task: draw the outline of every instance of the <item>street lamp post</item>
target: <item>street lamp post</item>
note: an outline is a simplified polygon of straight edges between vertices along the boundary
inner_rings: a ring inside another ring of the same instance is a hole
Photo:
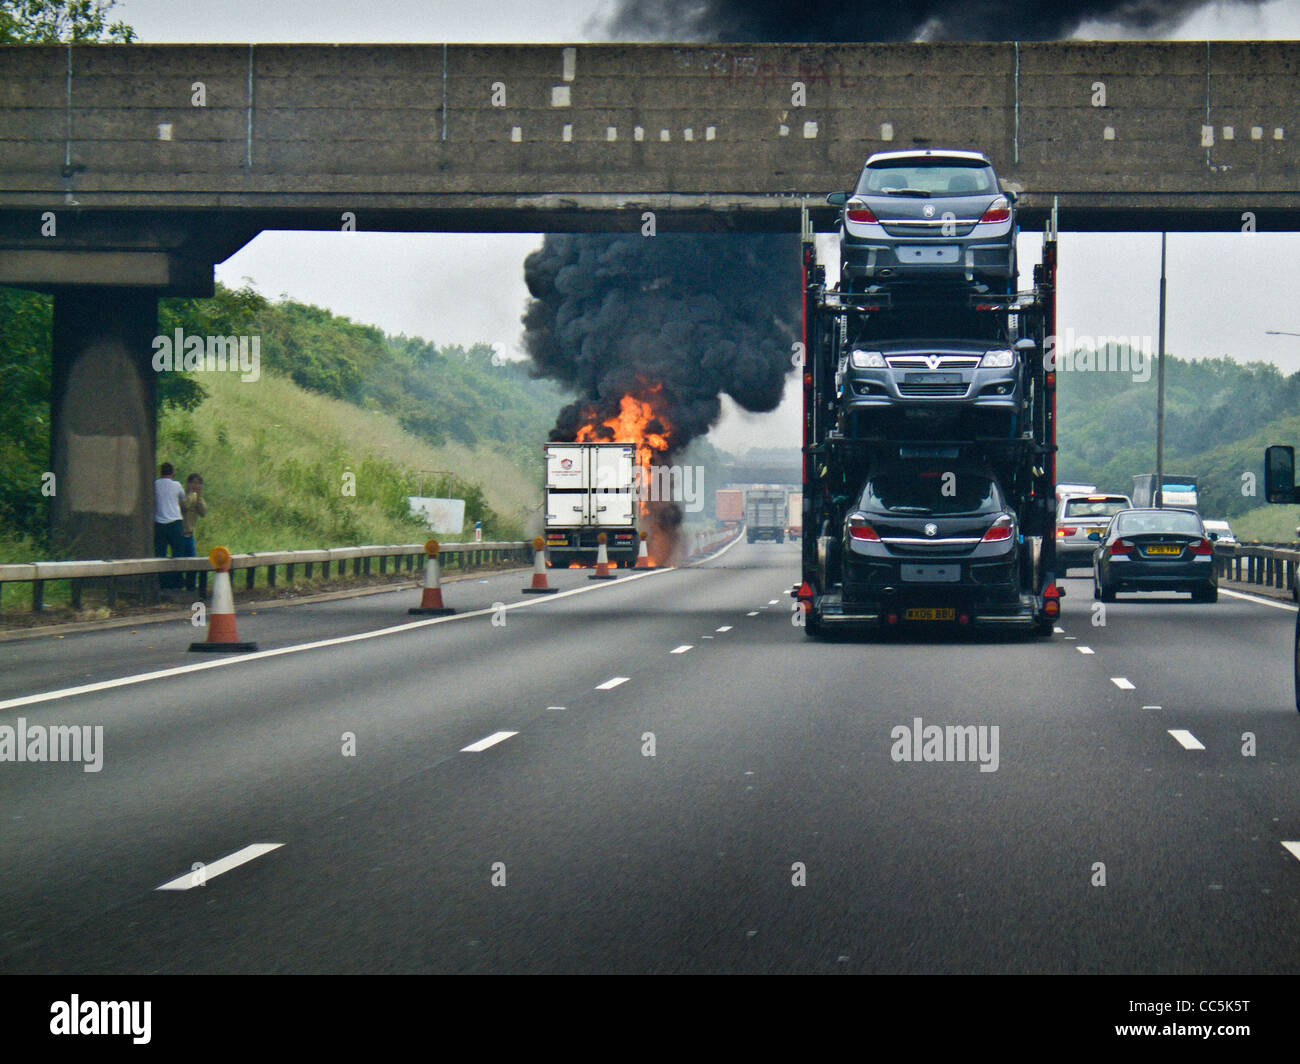
[[[1157,418],[1155,507],[1159,508],[1163,507],[1164,416],[1165,394],[1165,337],[1166,303],[1166,232],[1161,232],[1161,261],[1159,287],[1158,346],[1157,383]]]

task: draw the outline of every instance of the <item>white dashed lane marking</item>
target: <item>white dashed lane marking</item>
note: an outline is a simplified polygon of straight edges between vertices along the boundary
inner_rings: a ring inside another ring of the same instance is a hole
[[[724,633],[728,632],[732,630],[732,626],[727,625],[719,627],[714,630],[719,633]]]
[[[1126,678],[1122,677],[1112,677],[1111,680],[1117,687],[1123,690],[1134,690],[1136,686]]]
[[[610,690],[628,681],[629,677],[622,677],[616,676],[597,686],[595,690]]]
[[[209,864],[204,864],[197,868],[159,886],[155,890],[181,891],[204,885],[210,880],[275,849],[279,848],[284,844],[278,843],[255,843]]]
[[[759,611],[751,611],[745,615],[749,617],[757,616]]]
[[[461,749],[461,752],[480,752],[505,740],[519,733],[512,731],[498,731],[480,740]]]
[[[1092,655],[1096,652],[1090,647],[1081,645],[1076,647],[1076,650],[1082,654],[1088,655]]]
[[[1282,846],[1294,857],[1300,860],[1300,841],[1283,841]]]
[[[1189,731],[1182,729],[1171,729],[1167,732],[1186,750],[1205,750],[1204,745]]]
[[[675,654],[682,654],[689,651],[694,645],[681,645],[673,649],[670,653]]]

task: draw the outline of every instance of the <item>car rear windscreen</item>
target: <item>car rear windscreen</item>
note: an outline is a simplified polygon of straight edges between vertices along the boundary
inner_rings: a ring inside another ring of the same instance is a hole
[[[982,474],[932,468],[915,471],[894,471],[876,474],[868,483],[862,497],[861,509],[877,513],[888,512],[904,515],[929,516],[947,516],[1001,512],[1004,508],[998,487],[992,478]]]
[[[856,190],[858,194],[886,195],[893,191],[906,190],[922,191],[932,196],[954,196],[993,194],[999,192],[992,169],[986,164],[977,162],[965,163],[959,160],[938,159],[928,162],[919,162],[915,160],[884,161],[864,169]]]
[[[1124,509],[1130,508],[1130,503],[1125,498],[1115,498],[1102,500],[1082,499],[1066,500],[1063,518],[1110,517]]]
[[[1122,515],[1116,518],[1116,532],[1121,535],[1149,533],[1169,533],[1202,535],[1203,531],[1200,520],[1194,513],[1174,511],[1164,512],[1143,512]]]

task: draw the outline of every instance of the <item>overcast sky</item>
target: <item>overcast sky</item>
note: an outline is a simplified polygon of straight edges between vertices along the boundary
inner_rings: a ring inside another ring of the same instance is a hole
[[[542,238],[521,235],[265,233],[216,269],[220,282],[238,287],[248,278],[267,297],[289,296],[395,333],[419,335],[439,343],[489,342],[508,352],[520,351],[520,317],[528,294],[522,280],[522,259]],[[599,0],[478,0],[456,3],[425,0],[324,0],[121,0],[113,13],[133,26],[144,42],[581,42],[594,39],[588,28],[604,6]],[[1267,336],[1265,330],[1300,331],[1300,235],[1259,233],[1226,235],[1171,234],[1169,238],[1167,350],[1182,357],[1226,356],[1275,362],[1288,374],[1300,370],[1300,336]],[[1061,234],[1059,332],[1155,337],[1159,268],[1159,234]],[[1231,3],[1207,3],[1169,36],[1178,39],[1300,39],[1300,2],[1274,0],[1253,8]],[[798,397],[792,388],[786,402],[772,415],[745,415],[732,405],[710,438],[725,449],[798,444]],[[1128,36],[1105,24],[1087,24],[1078,35],[1089,38]],[[1038,258],[1038,236],[1023,235],[1020,254],[1026,263]],[[347,256],[336,250],[346,240]]]

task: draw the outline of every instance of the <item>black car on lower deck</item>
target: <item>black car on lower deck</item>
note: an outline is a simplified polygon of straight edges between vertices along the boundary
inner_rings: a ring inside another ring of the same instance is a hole
[[[902,460],[881,466],[870,475],[854,508],[846,514],[840,547],[844,612],[889,621],[1032,621],[1032,609],[1027,613],[1020,594],[1020,528],[994,473],[984,465],[959,463],[941,458]]]
[[[1214,535],[1206,532],[1199,514],[1192,510],[1163,508],[1120,510],[1111,518],[1094,554],[1094,596],[1104,602],[1112,602],[1119,591],[1190,591],[1194,601],[1212,602],[1217,600],[1217,577],[1214,562]]]

